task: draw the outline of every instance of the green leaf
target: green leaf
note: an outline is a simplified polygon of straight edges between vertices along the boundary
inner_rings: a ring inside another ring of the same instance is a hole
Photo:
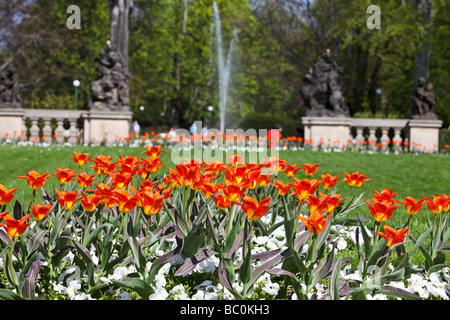
[[[398,288],[390,286],[384,286],[377,290],[376,289],[376,293],[379,293],[384,294],[391,297],[395,297],[403,299],[414,300],[423,300],[422,298],[405,290]]]
[[[9,290],[5,289],[0,289],[0,298],[7,300],[26,300],[26,299],[15,293]]]
[[[334,266],[332,273],[329,280],[329,286],[330,296],[332,300],[339,300],[339,289],[338,284],[339,286],[339,280],[340,272],[342,265],[342,257],[339,257],[339,258],[335,265]]]
[[[142,299],[147,300],[148,300],[150,295],[154,293],[154,291],[148,283],[138,278],[130,278],[123,280],[123,281],[111,280],[114,284],[120,287],[130,289],[136,292],[140,295]]]
[[[105,227],[111,225],[108,223],[103,223],[103,224],[99,226],[94,230],[90,233],[89,234],[83,242],[83,246],[88,247],[91,243],[97,236],[100,231]]]
[[[427,271],[427,275],[429,276],[432,274],[430,273],[436,272],[444,268],[450,267],[450,265],[446,264],[442,263],[444,264],[437,264],[433,266]]]

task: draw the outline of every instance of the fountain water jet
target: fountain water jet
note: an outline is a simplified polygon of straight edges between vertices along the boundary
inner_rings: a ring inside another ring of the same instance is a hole
[[[232,59],[232,55],[234,46],[237,41],[237,32],[236,27],[233,31],[233,34],[229,44],[228,52],[226,58],[223,49],[223,41],[222,37],[221,22],[218,7],[216,1],[213,4],[213,20],[215,28],[215,33],[217,41],[217,52],[218,66],[219,88],[219,98],[220,120],[220,131],[225,133],[225,123],[229,86],[231,73]]]

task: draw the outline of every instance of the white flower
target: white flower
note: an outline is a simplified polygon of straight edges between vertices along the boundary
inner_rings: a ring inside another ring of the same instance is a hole
[[[149,297],[149,300],[166,300],[169,294],[167,292],[163,287],[162,289],[158,290],[153,294],[152,293]]]
[[[78,292],[78,291],[81,287],[81,285],[78,280],[73,280],[69,281],[66,291],[66,292],[69,296],[70,299],[73,300]]]
[[[180,285],[177,285],[172,288],[171,293],[173,296],[175,300],[187,300],[188,298],[186,293],[185,290],[184,286]]]
[[[205,296],[204,298],[204,294],[203,290],[199,290],[190,298],[193,300],[204,300]]]
[[[122,293],[118,293],[119,300],[132,300],[132,299],[128,292],[120,292]]]
[[[373,296],[369,294],[367,294],[366,297],[368,300],[388,300],[387,296],[383,294],[376,294]]]
[[[337,241],[336,248],[339,250],[343,250],[347,248],[347,241],[344,239],[340,237]]]
[[[262,289],[264,291],[271,295],[275,296],[277,295],[280,288],[279,284],[277,283],[266,283]]]

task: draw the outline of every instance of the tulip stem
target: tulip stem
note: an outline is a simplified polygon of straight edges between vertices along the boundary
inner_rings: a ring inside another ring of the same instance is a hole
[[[85,227],[83,239],[83,243],[85,242],[88,230],[89,216],[88,212],[85,211],[86,218],[85,223]]]
[[[150,226],[150,223],[151,217],[149,214],[147,217],[147,227],[146,231],[145,238],[143,245],[143,249],[145,248],[147,244],[148,234]]]

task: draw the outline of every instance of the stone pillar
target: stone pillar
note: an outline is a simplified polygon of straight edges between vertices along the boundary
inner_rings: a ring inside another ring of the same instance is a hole
[[[82,115],[84,122],[84,143],[90,143],[94,145],[99,145],[103,139],[106,145],[110,145],[114,143],[117,137],[128,138],[131,131],[132,112],[128,111],[119,111],[115,112],[111,111],[91,111]]]
[[[21,131],[25,130],[24,119],[24,109],[6,108],[0,108],[0,140],[6,136],[11,137],[15,134],[13,133],[16,132],[16,136],[21,136],[21,140],[25,134],[22,135]]]
[[[421,146],[421,152],[428,153],[438,153],[439,137],[439,130],[442,126],[442,120],[413,119],[408,121],[409,141],[409,151],[413,151],[414,145],[419,143]]]
[[[313,142],[313,150],[317,150],[320,142],[320,140],[327,141],[329,138],[332,142],[335,141],[340,141],[341,144],[340,147],[350,139],[350,135],[351,119],[347,118],[319,117],[303,117],[302,120],[305,130],[305,140],[312,138]]]

